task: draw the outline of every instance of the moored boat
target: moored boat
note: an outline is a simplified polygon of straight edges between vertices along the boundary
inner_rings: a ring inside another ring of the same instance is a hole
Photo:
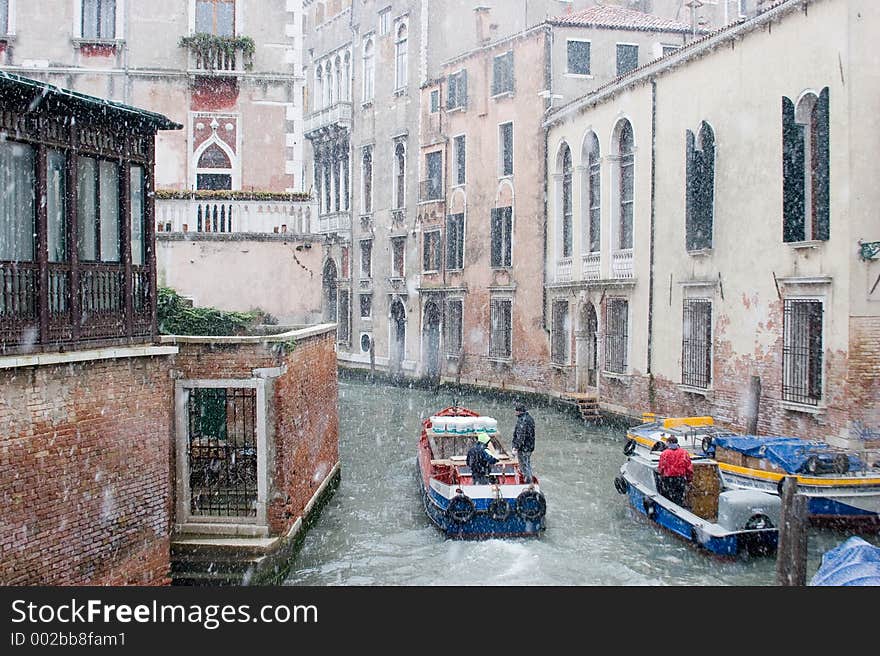
[[[546,500],[536,477],[530,482],[525,481],[517,459],[509,454],[498,436],[496,420],[463,407],[450,406],[423,420],[419,439],[417,460],[423,504],[428,517],[449,538],[475,538],[537,536],[545,530]],[[466,461],[467,450],[474,444],[477,431],[488,433],[490,439],[489,446],[499,461],[492,467],[489,484],[476,484]]]
[[[778,495],[783,477],[794,476],[798,483],[797,492],[807,497],[809,518],[813,524],[836,526],[865,524],[872,525],[880,524],[880,463],[870,464],[858,455],[822,442],[787,436],[764,436],[742,435],[715,425],[712,417],[662,418],[649,413],[644,416],[645,422],[628,430],[623,454],[658,452],[664,450],[669,435],[675,435],[680,446],[695,455],[710,456],[718,462],[724,487],[728,489],[758,490]]]
[[[636,452],[628,456],[614,482],[617,492],[626,495],[630,506],[653,523],[699,548],[722,558],[734,558],[770,555],[776,552],[778,545],[781,502],[779,496],[756,490],[723,490],[717,462],[709,458],[698,456],[692,458],[694,473],[684,504],[679,505],[658,492],[658,452],[644,454]]]

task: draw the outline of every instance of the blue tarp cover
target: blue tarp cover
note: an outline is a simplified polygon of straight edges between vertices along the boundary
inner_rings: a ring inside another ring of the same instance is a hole
[[[823,555],[821,564],[808,585],[814,586],[880,586],[880,547],[872,545],[860,537],[853,536],[838,546],[828,551]]]
[[[713,438],[714,445],[758,458],[765,458],[783,469],[788,473],[798,473],[803,467],[808,458],[813,455],[817,456],[824,461],[829,461],[838,452],[825,442],[817,441],[809,441],[795,437],[734,435],[730,436],[717,436]],[[856,455],[848,454],[849,462],[849,471],[857,471],[865,468],[864,464]]]

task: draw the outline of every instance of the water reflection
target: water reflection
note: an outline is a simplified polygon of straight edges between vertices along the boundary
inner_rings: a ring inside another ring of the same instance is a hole
[[[575,416],[548,406],[529,407],[537,425],[537,444],[532,463],[548,502],[546,534],[538,538],[496,539],[474,542],[445,539],[426,517],[421,504],[415,461],[420,420],[453,402],[453,392],[402,388],[341,380],[339,393],[341,485],[314,527],[309,532],[287,578],[286,584],[327,586],[410,585],[701,586],[775,586],[775,557],[733,562],[721,561],[658,529],[628,509],[625,497],[617,493],[612,482],[623,460],[620,429],[584,426]],[[462,395],[458,404],[497,418],[500,437],[508,447],[515,420],[512,398],[471,393]],[[840,532],[812,530],[809,539],[808,581],[817,569],[822,553],[849,536]],[[876,544],[878,536],[864,536]]]

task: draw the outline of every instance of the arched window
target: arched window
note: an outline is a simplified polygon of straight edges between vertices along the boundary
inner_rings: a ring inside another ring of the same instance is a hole
[[[213,143],[204,150],[197,161],[196,182],[197,189],[216,190],[227,190],[232,189],[232,164],[228,155],[217,143]]]
[[[363,81],[362,100],[365,102],[372,100],[374,96],[375,60],[373,40],[369,40],[365,43],[363,57]]]
[[[339,100],[346,102],[350,100],[351,80],[351,55],[347,50],[344,56],[344,63],[342,81],[342,93]]]
[[[803,96],[796,107],[790,99],[783,97],[782,103],[783,135],[783,238],[785,242],[795,242],[809,240],[827,240],[830,236],[830,177],[829,157],[830,149],[829,116],[829,90],[826,86],[818,96],[810,92]]]
[[[335,100],[335,90],[337,83],[336,79],[337,75],[337,71],[333,68],[332,63],[328,61],[326,65],[325,99],[325,107],[331,106]]]
[[[588,190],[588,234],[589,252],[594,253],[601,251],[601,208],[600,193],[601,183],[600,148],[599,141],[595,133],[591,132],[587,140]]]
[[[395,59],[396,64],[395,89],[401,89],[407,86],[408,73],[407,68],[407,28],[405,24],[401,24],[397,32]]]
[[[712,248],[712,243],[714,204],[714,172],[715,150],[714,132],[709,124],[703,121],[697,137],[690,130],[686,130],[686,247],[689,251]]]
[[[572,253],[572,162],[570,148],[565,143],[562,153],[562,205],[561,228],[561,253],[563,258],[570,258]]]
[[[619,129],[617,147],[619,187],[619,206],[618,215],[617,246],[620,250],[633,248],[633,213],[634,191],[634,141],[632,127],[628,120],[624,120]]]
[[[346,86],[345,76],[345,72],[342,66],[342,59],[337,55],[334,62],[335,78],[335,83],[334,94],[337,102],[341,102],[344,101],[344,90]]]
[[[363,148],[362,159],[362,192],[363,196],[362,201],[363,213],[372,213],[372,198],[373,194],[372,190],[373,182],[372,146],[367,146]]]
[[[395,178],[396,182],[395,189],[395,209],[399,209],[405,207],[405,185],[406,163],[406,149],[404,144],[401,142],[395,146]]]

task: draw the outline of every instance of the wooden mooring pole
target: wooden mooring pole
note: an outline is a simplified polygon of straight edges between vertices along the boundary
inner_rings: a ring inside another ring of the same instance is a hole
[[[781,512],[776,567],[776,584],[780,586],[806,586],[807,552],[807,497],[797,494],[797,477],[787,476],[782,479],[781,492]]]

